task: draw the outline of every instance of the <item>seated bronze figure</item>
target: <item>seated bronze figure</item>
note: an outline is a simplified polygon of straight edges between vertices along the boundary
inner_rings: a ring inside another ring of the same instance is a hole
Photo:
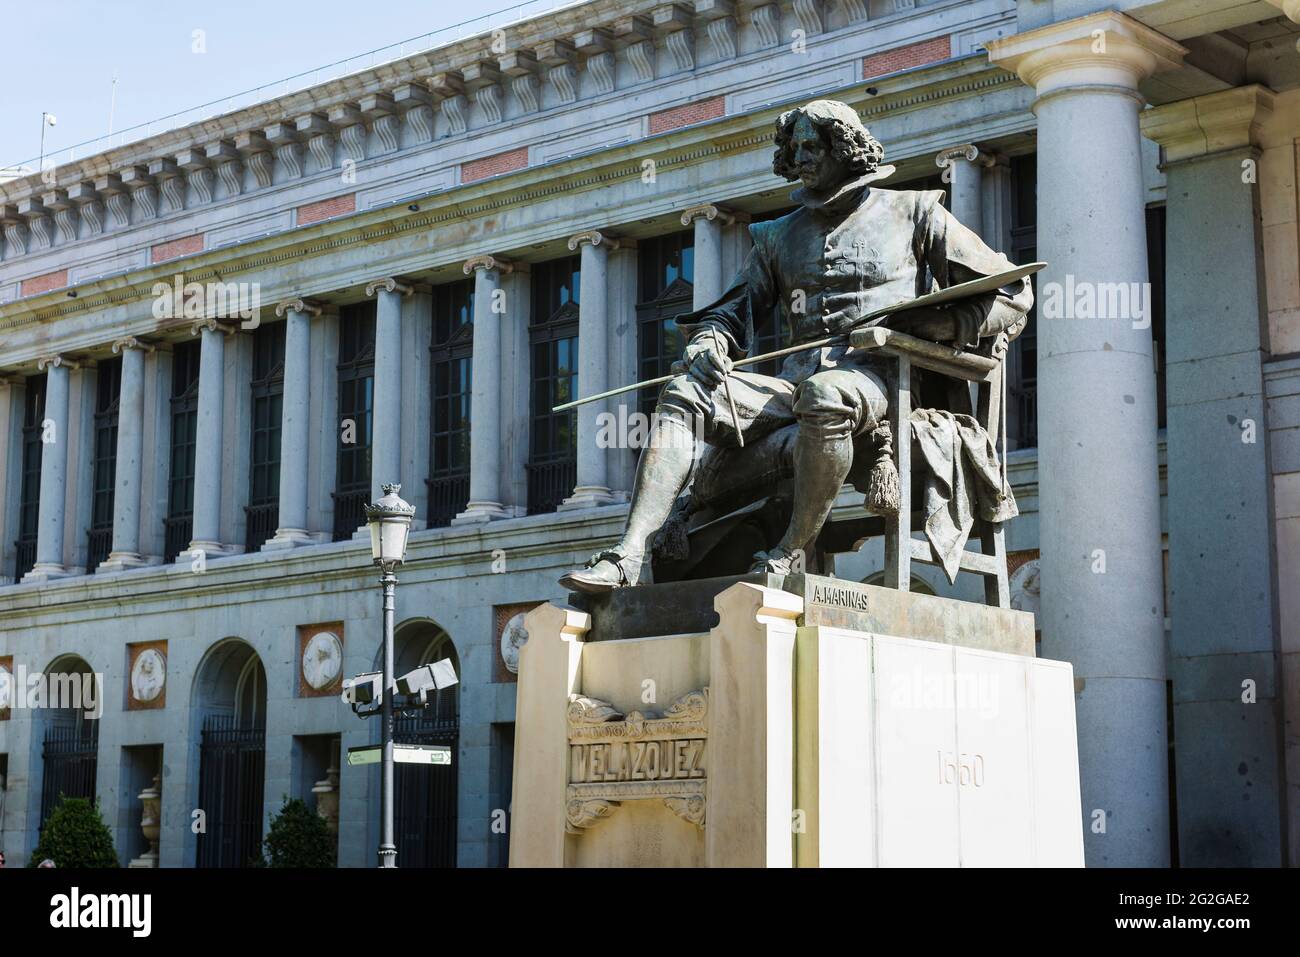
[[[627,526],[621,540],[560,580],[567,589],[594,594],[659,578],[696,575],[701,542],[711,541],[709,522],[730,516],[718,529],[733,530],[736,516],[751,512],[750,571],[785,574],[801,568],[846,479],[867,494],[867,507],[885,515],[896,504],[886,371],[878,354],[842,342],[786,355],[777,377],[733,370],[733,362],[749,354],[756,325],[781,317],[794,346],[842,333],[875,311],[952,285],[1008,271],[1012,265],[943,208],[943,191],[892,190],[871,185],[894,172],[881,164],[883,149],[850,106],[820,99],[782,115],[777,123],[773,171],[802,185],[791,194],[800,207],[782,218],[749,226],[753,247],[733,283],[717,301],[677,320],[688,336],[682,371],[662,389],[648,442],[641,453]],[[1033,298],[1029,281],[1023,278],[1009,286],[941,307],[900,312],[883,321],[913,337],[975,351],[997,340],[1001,348],[1022,331]],[[937,379],[912,385],[922,405],[957,413],[969,412],[969,393]],[[948,433],[985,463],[978,436],[947,423]],[[734,573],[721,559],[706,570],[711,575]],[[697,434],[709,447],[697,449]]]

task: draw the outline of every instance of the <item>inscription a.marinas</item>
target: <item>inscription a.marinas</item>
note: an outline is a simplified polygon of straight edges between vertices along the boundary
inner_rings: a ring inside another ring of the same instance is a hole
[[[836,607],[842,607],[860,611],[867,611],[869,607],[869,599],[866,593],[850,588],[829,586],[815,583],[811,599],[812,603]]]
[[[701,738],[687,739],[603,742],[591,744],[574,744],[570,746],[570,783],[589,783],[648,780],[652,781],[702,779],[705,775],[704,758],[705,740]]]

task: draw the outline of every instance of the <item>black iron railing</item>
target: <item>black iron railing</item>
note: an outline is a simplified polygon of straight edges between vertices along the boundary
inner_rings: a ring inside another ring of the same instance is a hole
[[[253,552],[259,550],[266,541],[274,535],[278,525],[278,502],[264,504],[245,506],[246,522],[245,552]]]
[[[107,528],[91,529],[88,534],[87,547],[87,558],[86,569],[88,574],[93,574],[100,563],[106,559],[111,551],[113,532],[112,526]]]
[[[427,480],[429,527],[446,527],[456,515],[463,511],[468,503],[470,483],[468,471],[463,473],[443,475]]]
[[[165,561],[172,562],[183,552],[187,550],[192,537],[193,522],[192,515],[182,515],[180,516],[170,516],[164,519],[165,535],[165,544],[164,553]]]
[[[34,566],[36,559],[37,542],[35,538],[20,540],[15,543],[16,549],[16,562],[15,581],[20,581]]]
[[[529,463],[526,467],[528,482],[528,515],[552,512],[568,497],[573,493],[576,480],[576,460],[569,459],[542,463]]]
[[[206,829],[198,834],[197,867],[247,868],[261,857],[260,849],[263,833],[263,795],[265,771],[265,730],[263,726],[241,727],[232,715],[210,715],[204,719],[200,750],[199,805],[206,813]]]
[[[75,723],[53,725],[47,728],[43,744],[43,768],[40,827],[44,825],[63,797],[84,798],[94,801],[95,795],[99,733],[99,720],[78,718]]]
[[[396,717],[394,739],[397,743],[447,746],[452,750],[452,765],[399,764],[395,767],[394,796],[395,800],[394,821],[399,867],[455,867],[457,842],[457,767],[459,763],[457,701],[455,689],[447,689],[424,711]]]
[[[369,497],[369,489],[357,489],[332,493],[334,504],[334,518],[333,541],[348,540],[364,523],[364,507]]]

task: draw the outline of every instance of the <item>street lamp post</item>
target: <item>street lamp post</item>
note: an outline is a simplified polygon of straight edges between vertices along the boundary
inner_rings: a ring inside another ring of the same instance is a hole
[[[397,852],[394,837],[394,757],[393,742],[394,720],[393,695],[394,669],[394,626],[396,567],[404,562],[410,525],[415,508],[399,498],[400,484],[386,484],[381,487],[385,494],[375,504],[366,506],[367,523],[370,529],[373,561],[381,570],[380,582],[383,588],[383,615],[384,643],[382,679],[381,794],[382,815],[378,862],[379,868],[395,868]]]

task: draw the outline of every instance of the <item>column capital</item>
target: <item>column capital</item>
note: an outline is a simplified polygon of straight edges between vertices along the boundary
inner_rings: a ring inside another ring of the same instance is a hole
[[[365,296],[370,297],[375,295],[377,290],[381,289],[388,292],[397,292],[404,296],[409,296],[415,291],[413,286],[405,283],[394,277],[384,277],[369,282],[365,288]]]
[[[52,354],[37,358],[37,366],[38,370],[43,372],[52,367],[56,368],[63,367],[69,370],[76,370],[82,367],[85,363],[79,361],[75,361],[64,355],[58,354]]]
[[[1165,148],[1167,162],[1175,162],[1230,150],[1257,146],[1260,127],[1272,111],[1275,95],[1269,88],[1253,84],[1173,102],[1144,111],[1139,116],[1142,134]]]
[[[465,275],[471,275],[478,270],[494,270],[505,276],[516,269],[516,264],[509,260],[490,254],[481,254],[466,260],[462,267]]]
[[[233,335],[238,331],[238,327],[234,324],[222,321],[214,318],[201,318],[191,323],[190,331],[192,336],[198,336],[202,330],[220,332],[228,336]]]
[[[987,42],[987,48],[990,62],[1018,74],[1024,83],[1035,88],[1040,95],[1071,87],[1106,86],[1135,90],[1139,82],[1154,73],[1175,68],[1181,65],[1186,48],[1153,29],[1118,11],[1103,11]]]
[[[118,354],[128,349],[136,349],[148,353],[155,351],[155,346],[151,343],[145,341],[133,336],[126,336],[113,340],[111,348],[113,353]]]
[[[605,245],[611,252],[627,244],[627,242],[611,235],[597,230],[588,230],[574,235],[568,239],[567,246],[572,251],[576,250],[584,243],[588,244],[595,248]]]
[[[950,147],[940,151],[935,157],[936,167],[945,168],[958,160],[963,160],[985,168],[995,165],[997,158],[995,154],[983,151],[977,145],[968,143]]]
[[[732,225],[736,223],[747,223],[750,219],[748,214],[713,204],[705,203],[689,207],[681,213],[680,220],[683,226],[689,226],[697,219],[702,217],[710,221],[720,220],[723,225]]]
[[[286,311],[291,311],[312,316],[319,316],[322,312],[322,306],[313,300],[301,298],[296,298],[281,302],[275,306],[275,313],[277,317],[283,316]]]

